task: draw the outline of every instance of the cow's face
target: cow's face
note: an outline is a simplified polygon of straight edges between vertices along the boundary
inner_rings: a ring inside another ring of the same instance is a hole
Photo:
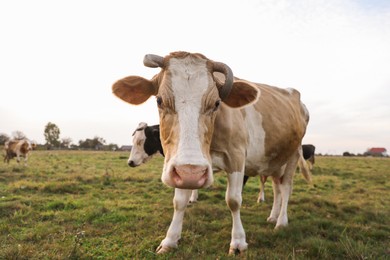
[[[165,159],[162,177],[162,181],[169,186],[184,189],[197,189],[211,185],[213,180],[210,151],[211,140],[213,135],[215,119],[222,101],[230,107],[241,107],[257,100],[259,91],[251,85],[238,80],[233,83],[233,76],[230,70],[226,65],[211,61],[199,54],[192,54],[180,52],[172,54],[164,58],[152,55],[146,56],[144,61],[145,65],[152,67],[161,67],[162,71],[150,81],[137,76],[127,77],[115,83],[112,89],[115,95],[132,104],[139,104],[145,101],[152,95],[156,96],[160,119],[160,136],[165,155]],[[217,71],[224,74],[226,80],[222,85],[213,73]]]
[[[165,153],[165,161],[162,178],[162,181],[170,186],[189,189],[195,189],[201,187],[208,186],[213,182],[212,173],[211,160],[209,152],[213,129],[214,120],[221,101],[218,92],[217,88],[210,72],[207,67],[207,60],[203,59],[194,59],[190,56],[183,58],[171,58],[158,92],[157,97],[157,101],[160,117],[160,124],[161,138]]]
[[[130,156],[128,160],[128,165],[132,167],[135,167],[140,165],[148,160],[150,156],[145,151],[144,147],[146,139],[145,131],[144,131],[148,124],[141,122],[136,129],[133,134],[133,145],[131,151]]]

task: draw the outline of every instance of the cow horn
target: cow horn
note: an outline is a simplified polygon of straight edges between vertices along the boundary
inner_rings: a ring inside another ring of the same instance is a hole
[[[229,66],[223,63],[219,62],[213,62],[213,71],[219,72],[224,74],[225,78],[225,82],[223,83],[222,83],[218,80],[216,80],[216,82],[221,100],[224,100],[229,94],[232,88],[233,82],[233,75],[232,71]]]
[[[164,58],[160,56],[152,54],[148,54],[144,56],[144,58],[143,62],[146,67],[156,68],[159,67],[163,68],[164,66]]]

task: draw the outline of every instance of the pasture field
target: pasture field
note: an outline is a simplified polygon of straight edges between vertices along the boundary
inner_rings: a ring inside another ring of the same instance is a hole
[[[231,228],[231,216],[225,202],[226,179],[223,173],[217,173],[214,184],[210,189],[200,190],[199,201],[187,208],[179,248],[167,255],[157,256],[154,251],[164,237],[170,223],[173,212],[172,200],[174,191],[160,182],[163,157],[156,157],[146,164],[137,168],[127,167],[128,152],[62,151],[33,151],[27,166],[19,165],[13,159],[10,164],[0,163],[0,259],[234,259],[226,254],[229,248]],[[266,184],[266,203],[256,203],[258,192],[259,178],[251,178],[244,189],[241,214],[249,246],[248,250],[242,257],[248,259],[390,259],[390,158],[318,157],[313,172],[313,185],[308,185],[298,171],[294,179],[294,189],[289,206],[289,227],[274,231],[274,225],[266,222],[272,206],[272,186],[270,180]]]

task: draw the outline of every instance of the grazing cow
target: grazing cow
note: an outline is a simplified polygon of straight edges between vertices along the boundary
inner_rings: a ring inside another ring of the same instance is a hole
[[[184,213],[192,189],[207,188],[213,183],[213,171],[226,171],[228,180],[225,199],[232,216],[232,233],[229,254],[244,252],[247,248],[245,232],[240,217],[240,209],[242,201],[243,174],[250,176],[263,175],[272,176],[274,200],[271,212],[267,220],[276,224],[275,228],[288,225],[287,209],[289,197],[292,190],[292,180],[301,151],[301,144],[309,119],[309,113],[300,99],[300,93],[294,89],[283,89],[236,78],[229,67],[223,63],[210,60],[203,55],[184,52],[175,52],[165,57],[154,55],[145,55],[144,66],[155,68],[160,67],[161,71],[150,80],[137,76],[130,76],[117,81],[112,88],[114,94],[128,103],[138,105],[149,99],[152,95],[156,97],[160,120],[160,136],[165,156],[164,165],[161,178],[163,183],[175,188],[173,218],[166,235],[157,249],[157,253],[164,253],[176,247],[181,235]]]
[[[6,142],[4,147],[5,151],[4,162],[8,162],[6,163],[9,164],[9,162],[12,158],[16,157],[18,159],[16,159],[19,164],[20,160],[20,157],[24,157],[24,164],[27,165],[28,155],[30,151],[34,148],[35,148],[35,144],[26,139],[21,139],[23,140],[11,140]]]
[[[308,161],[309,163],[309,168],[311,171],[315,162],[315,146],[311,144],[304,144],[303,146],[302,144],[303,155],[304,159]]]
[[[133,133],[133,145],[128,162],[129,167],[136,167],[146,162],[154,155],[159,153],[164,156],[163,150],[161,145],[159,125],[148,126],[145,122],[141,122]],[[198,190],[193,190],[190,198],[188,203],[195,203],[198,198]]]

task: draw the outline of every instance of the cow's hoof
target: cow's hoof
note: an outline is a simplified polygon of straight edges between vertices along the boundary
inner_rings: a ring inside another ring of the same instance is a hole
[[[172,248],[161,246],[163,245],[159,245],[157,249],[156,248],[156,253],[159,254],[164,254],[169,252],[173,250]]]
[[[267,222],[272,223],[276,223],[277,221],[277,219],[273,217],[268,217],[267,220]]]
[[[275,226],[275,230],[278,230],[288,226],[288,223],[284,223],[282,224],[278,224]]]
[[[241,250],[238,248],[230,247],[229,251],[229,255],[234,256],[232,255],[236,256],[238,255],[242,255],[244,254],[246,250]]]

